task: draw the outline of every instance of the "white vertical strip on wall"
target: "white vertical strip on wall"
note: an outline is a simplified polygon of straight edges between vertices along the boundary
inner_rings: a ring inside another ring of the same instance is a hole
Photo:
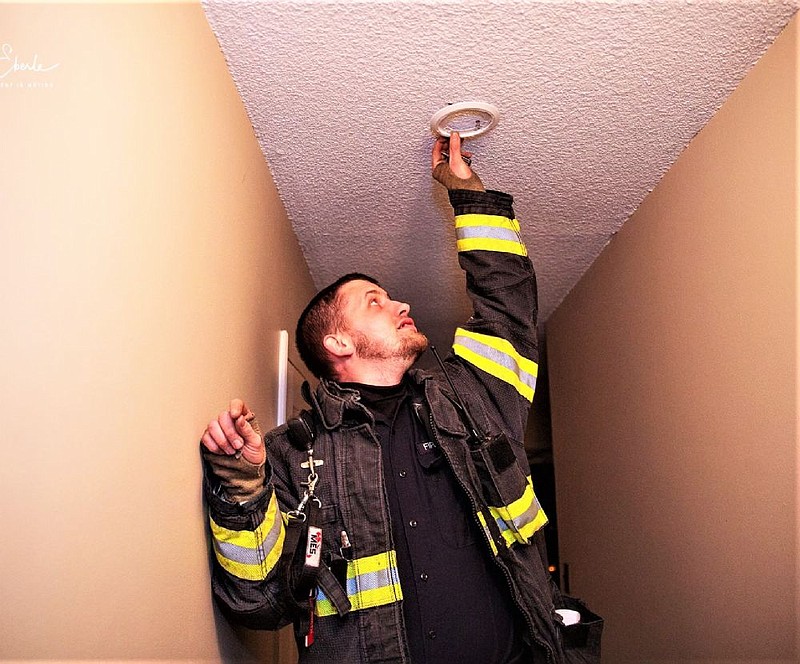
[[[286,422],[287,418],[287,402],[288,380],[288,354],[289,336],[287,330],[279,330],[279,337],[278,366],[278,391],[277,395],[276,426],[280,425]]]

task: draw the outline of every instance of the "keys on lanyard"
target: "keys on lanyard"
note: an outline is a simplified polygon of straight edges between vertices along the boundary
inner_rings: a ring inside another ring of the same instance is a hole
[[[320,477],[315,469],[325,463],[321,460],[315,460],[313,456],[313,448],[307,449],[308,461],[301,463],[301,468],[309,468],[309,474],[307,480],[301,484],[306,487],[303,497],[297,507],[286,514],[288,518],[304,522],[307,520],[306,507],[310,500],[315,502],[318,508],[322,504],[315,496],[315,489]]]
[[[316,509],[321,506],[321,502],[315,495],[315,490],[320,477],[315,469],[323,464],[323,460],[315,460],[313,456],[313,449],[309,448],[307,452],[308,456],[308,461],[302,463],[301,467],[310,469],[307,481],[301,483],[306,487],[303,496],[295,509],[288,512],[287,517],[298,525],[307,523],[306,540],[306,549],[301,577],[310,580],[316,578],[321,559],[323,533],[321,528],[314,524]],[[308,613],[307,629],[303,639],[305,647],[310,647],[314,641],[314,624],[317,589],[316,583],[312,583],[308,596]]]
[[[322,532],[321,528],[309,524],[307,542],[305,563],[306,567],[318,568],[320,563],[322,546]],[[309,623],[308,630],[304,638],[304,643],[305,647],[309,647],[313,644],[314,638],[314,618],[317,589],[315,585],[309,592]]]

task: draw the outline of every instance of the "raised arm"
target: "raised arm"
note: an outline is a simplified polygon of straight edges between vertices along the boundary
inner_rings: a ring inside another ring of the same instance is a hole
[[[458,134],[453,134],[451,139],[438,139],[432,150],[432,176],[447,188],[454,209],[459,263],[466,274],[467,291],[473,306],[473,314],[465,324],[456,330],[450,362],[456,371],[464,368],[465,380],[494,406],[492,416],[510,437],[522,442],[538,372],[538,359],[536,338],[537,302],[535,273],[520,235],[520,228],[514,213],[512,196],[498,191],[485,191],[479,178],[464,159]],[[447,148],[449,159],[443,155]]]

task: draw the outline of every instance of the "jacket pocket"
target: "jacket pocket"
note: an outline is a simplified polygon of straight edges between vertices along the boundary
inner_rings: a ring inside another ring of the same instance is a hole
[[[582,600],[562,594],[559,603],[559,607],[576,611],[580,614],[580,622],[570,625],[559,624],[559,632],[567,664],[600,664],[601,658],[601,640],[604,623],[603,618],[591,611]]]

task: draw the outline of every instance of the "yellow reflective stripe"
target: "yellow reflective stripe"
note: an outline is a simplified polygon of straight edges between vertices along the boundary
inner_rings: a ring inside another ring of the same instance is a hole
[[[549,522],[549,520],[542,508],[540,507],[534,519],[530,522],[519,529],[519,533],[521,537],[529,541],[534,534],[536,532]]]
[[[520,232],[520,226],[518,220],[509,218],[501,215],[477,214],[472,213],[455,216],[455,227],[458,228],[487,226],[491,227],[506,228],[510,228],[516,232]]]
[[[353,578],[359,575],[383,570],[392,568],[396,568],[396,554],[394,550],[350,561],[348,565],[348,578]]]
[[[548,519],[544,511],[540,508],[534,520],[524,526],[517,531],[508,528],[506,522],[502,520],[499,516],[496,517],[499,525],[503,524],[504,528],[501,532],[507,546],[510,547],[514,544],[519,543],[528,544],[532,536],[541,528],[548,523]]]
[[[318,591],[318,596],[315,605],[315,611],[316,615],[321,617],[338,614],[331,601],[324,596],[319,594],[322,591]]]
[[[457,251],[462,252],[480,250],[507,253],[523,256],[527,256],[527,251],[524,245],[520,243],[506,240],[490,238],[466,238],[457,241]]]
[[[395,550],[357,559],[348,562],[346,590],[348,598],[351,604],[351,610],[359,610],[392,603],[402,600],[403,596],[398,575]],[[335,615],[337,612],[331,601],[327,598],[322,590],[318,589],[315,611],[318,616]]]
[[[529,510],[536,499],[532,484],[532,478],[529,474],[526,478],[526,487],[521,497],[504,507],[500,508],[504,514],[509,520],[513,521],[524,514]]]
[[[351,605],[351,610],[361,610],[393,603],[393,602],[402,600],[402,594],[398,585],[396,589],[390,587],[367,590],[349,598]],[[331,602],[323,593],[320,597],[319,591],[315,607],[315,614],[320,617],[339,614]]]
[[[500,337],[479,333],[462,328],[458,328],[456,332],[456,336],[462,336],[470,338],[488,346],[512,358],[522,371],[530,374],[534,377],[538,375],[538,366],[536,362],[520,355],[509,341]]]
[[[358,610],[388,604],[402,600],[402,592],[398,582],[392,586],[361,591],[357,595],[350,599],[353,610]]]
[[[220,565],[232,575],[246,580],[257,581],[264,580],[276,564],[281,555],[285,534],[283,516],[280,512],[275,494],[272,494],[263,521],[253,530],[233,530],[222,527],[209,517],[211,528],[215,554]]]
[[[495,556],[499,555],[498,554],[498,550],[491,533],[487,525],[486,520],[482,512],[479,511],[477,514],[478,519],[486,535],[492,551]]]
[[[263,533],[268,532],[275,520],[275,518],[278,513],[278,504],[274,491],[267,506],[264,518],[259,526],[254,530],[233,530],[225,528],[216,524],[214,520],[210,518],[211,527],[215,538],[219,541],[226,541],[239,546],[251,549],[259,547],[263,540]]]
[[[500,527],[502,534],[508,546],[516,542],[528,543],[533,534],[547,523],[548,519],[541,507],[536,497],[533,489],[531,476],[527,476],[526,487],[522,496],[508,505],[496,507],[490,506],[490,511]]]
[[[502,531],[503,537],[506,543],[506,546],[510,548],[513,545],[517,543],[528,543],[519,538],[514,531],[507,529]]]
[[[482,250],[516,254],[516,255],[527,256],[527,251],[519,236],[520,227],[517,220],[498,215],[474,214],[456,215],[455,220],[458,251]]]
[[[453,348],[455,354],[487,373],[511,385],[525,398],[529,401],[533,400],[538,369],[538,363],[519,354],[511,343],[504,338],[473,332],[460,327],[456,330]]]

